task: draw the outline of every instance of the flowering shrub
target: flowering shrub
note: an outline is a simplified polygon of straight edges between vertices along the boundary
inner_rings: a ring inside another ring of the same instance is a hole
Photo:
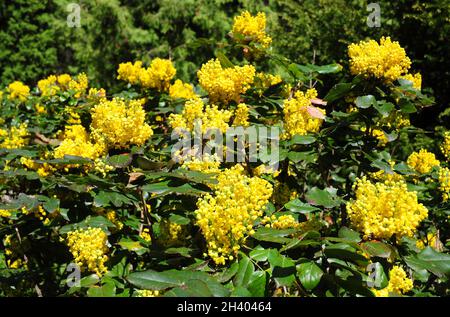
[[[0,91],[0,295],[87,296],[332,296],[448,296],[449,256],[450,134],[442,128],[427,132],[414,126],[414,115],[433,104],[433,99],[422,92],[421,74],[411,72],[415,67],[400,44],[389,37],[352,44],[348,48],[349,66],[298,64],[271,52],[272,39],[263,13],[244,12],[233,20],[229,43],[217,45],[215,59],[206,58],[196,73],[197,81],[190,83],[181,81],[171,60],[155,58],[145,67],[142,61],[122,62],[111,77],[123,83],[121,91],[109,91],[90,85],[89,74],[54,74],[40,80],[35,88],[16,80]],[[212,128],[227,136],[207,138]],[[431,142],[419,142],[434,132]],[[268,137],[251,141],[259,133]],[[188,143],[188,150],[177,146]],[[243,138],[235,131],[244,131]]]

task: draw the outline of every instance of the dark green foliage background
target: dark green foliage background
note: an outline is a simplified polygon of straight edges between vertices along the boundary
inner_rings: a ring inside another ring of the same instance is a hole
[[[370,28],[365,24],[369,12],[365,9],[369,1],[359,0],[201,0],[97,0],[93,1],[53,0],[16,0],[0,3],[0,85],[4,86],[16,79],[21,79],[31,86],[51,71],[75,73],[83,71],[89,74],[91,82],[111,90],[117,83],[112,75],[120,62],[137,59],[148,61],[155,57],[169,57],[174,60],[180,77],[185,80],[195,80],[196,71],[203,62],[214,55],[214,46],[205,44],[223,40],[232,24],[232,17],[245,8],[254,13],[262,10],[267,14],[270,33],[274,38],[274,50],[299,63],[315,62],[320,65],[335,62],[346,64],[346,48],[349,43],[368,38],[378,38],[383,35],[389,35],[400,42],[414,62],[413,69],[422,73],[425,87],[432,87],[439,106],[425,113],[420,122],[423,126],[445,108],[449,100],[446,90],[449,85],[450,63],[448,57],[450,53],[446,35],[450,34],[450,0],[419,1],[415,0],[379,1],[382,19],[380,28]],[[81,28],[67,28],[67,3],[81,4]]]

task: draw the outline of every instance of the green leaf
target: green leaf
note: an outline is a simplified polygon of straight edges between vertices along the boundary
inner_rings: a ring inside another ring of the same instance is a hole
[[[258,262],[262,262],[267,261],[268,258],[271,252],[277,252],[277,251],[273,249],[269,249],[259,248],[261,249],[256,249],[251,251],[249,254],[250,258]]]
[[[90,297],[115,297],[116,287],[113,283],[107,283],[103,285],[99,287],[100,286],[93,286],[88,289],[87,294]]]
[[[128,275],[126,279],[132,284],[142,289],[158,290],[162,290],[173,287],[182,286],[189,280],[197,280],[208,281],[211,279],[207,273],[198,271],[169,270],[167,271],[159,272],[152,270],[149,270],[141,272],[135,272]]]
[[[269,254],[268,260],[270,264],[272,271],[272,276],[278,286],[291,286],[295,279],[295,264],[293,260],[287,257],[282,255],[278,252],[274,252]]]
[[[374,104],[375,109],[384,117],[387,117],[395,107],[395,105],[389,102],[386,103],[382,102],[381,101],[381,105],[380,102],[378,104]]]
[[[387,276],[382,265],[378,262],[374,262],[376,263],[370,263],[367,268],[369,274],[368,275],[368,282],[367,280],[368,287],[380,289],[387,287],[389,281]]]
[[[246,287],[250,281],[251,276],[254,272],[254,266],[250,259],[247,256],[243,255],[241,259],[239,261],[239,267],[237,272],[233,279],[233,283],[236,287],[239,286]]]
[[[246,288],[242,286],[237,286],[239,287],[235,287],[231,294],[231,297],[252,297],[252,295],[250,291]]]
[[[324,98],[327,102],[332,102],[342,97],[343,97],[352,89],[353,85],[352,83],[341,83],[337,84],[333,87],[332,88]]]
[[[334,63],[332,64],[324,65],[320,66],[316,66],[316,69],[315,69],[319,74],[323,74],[336,73],[341,71],[343,67],[339,64]]]
[[[219,60],[222,67],[225,68],[233,68],[234,66],[232,62],[221,52],[216,52],[216,56]]]
[[[296,213],[308,214],[314,211],[316,211],[320,210],[319,208],[315,207],[303,202],[296,198],[295,198],[284,205],[285,208],[291,212]]]
[[[365,96],[361,96],[357,97],[355,101],[355,105],[359,108],[365,109],[370,107],[373,106],[377,105],[377,102],[374,96],[372,95],[367,95]]]
[[[123,239],[119,241],[118,244],[119,245],[124,249],[135,252],[139,255],[141,255],[145,253],[148,249],[142,246],[139,241],[134,241],[126,239]]]
[[[132,160],[132,155],[128,154],[123,154],[119,155],[115,155],[110,157],[108,157],[106,161],[108,165],[111,165],[115,167],[122,168],[123,168],[131,164]]]
[[[346,227],[341,227],[338,233],[338,237],[345,239],[352,242],[360,242],[361,240],[359,233]]]
[[[309,204],[323,206],[327,208],[332,208],[338,206],[340,204],[330,192],[326,190],[322,190],[316,187],[313,187],[313,188],[309,190],[305,196]]]
[[[279,243],[287,243],[291,241],[289,238],[285,237],[297,231],[294,229],[288,229],[280,230],[272,228],[260,227],[255,233],[252,237],[253,238],[260,241],[263,241]]]
[[[392,248],[388,245],[382,242],[373,241],[369,242],[366,242],[360,245],[364,252],[365,252],[371,256],[386,258],[390,257],[392,253]]]
[[[404,113],[408,114],[417,112],[417,110],[414,104],[410,101],[404,98],[401,98],[398,103],[401,111]]]
[[[307,135],[299,135],[297,134],[293,136],[289,143],[292,145],[293,144],[299,144],[306,145],[314,143],[316,140],[317,139],[313,136]]]
[[[301,283],[305,288],[305,289],[310,290],[314,289],[320,282],[322,275],[323,277],[323,272],[321,268],[311,261],[312,262],[302,263],[298,265],[297,266],[297,274]]]
[[[205,280],[192,279],[185,281],[182,286],[176,287],[165,293],[165,296],[170,297],[224,297],[229,295],[231,292],[218,282],[211,280]]]
[[[248,287],[247,287],[251,294],[251,296],[260,297],[264,297],[265,295],[267,280],[267,273],[262,271],[255,271],[251,277],[250,283],[249,283]]]
[[[439,277],[450,277],[450,255],[442,253],[437,252],[432,248],[428,246],[418,254],[405,257],[404,259],[407,265],[413,269],[413,270],[418,271],[425,269]]]

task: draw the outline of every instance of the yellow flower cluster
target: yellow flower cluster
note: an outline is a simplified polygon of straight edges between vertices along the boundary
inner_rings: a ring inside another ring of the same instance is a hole
[[[262,216],[263,210],[272,194],[272,185],[268,182],[258,177],[249,177],[244,174],[244,169],[240,164],[225,170],[217,177],[219,183],[214,186],[214,193],[206,195],[198,201],[196,213],[197,223],[207,242],[208,254],[216,264],[224,264],[227,259],[232,260],[248,236],[254,233],[253,227],[256,220]]]
[[[436,234],[429,232],[426,237],[426,238],[419,240],[416,243],[416,247],[420,249],[424,249],[426,246],[430,246],[435,249],[437,249],[439,246],[439,240]]]
[[[42,96],[52,96],[56,94],[60,91],[64,91],[68,89],[69,88],[69,84],[72,80],[71,76],[67,74],[57,75],[51,75],[44,79],[40,80],[39,80],[37,85],[39,90],[40,91]]]
[[[29,209],[28,209],[24,207],[21,208],[21,213],[25,215],[32,215],[38,219],[43,222],[44,226],[50,223],[50,220],[58,216],[60,211],[56,211],[51,213],[47,213],[41,204],[37,208]]]
[[[98,158],[94,160],[93,169],[104,177],[106,177],[107,173],[108,173],[113,170],[114,170],[114,166],[112,166],[106,163],[104,159]]]
[[[205,154],[200,158],[196,158],[195,156],[191,158],[189,158],[183,162],[182,167],[194,171],[199,171],[205,173],[219,173],[220,171],[219,167],[221,163],[218,158],[217,155],[209,155]]]
[[[448,161],[450,158],[450,131],[446,131],[444,134],[444,140],[440,148],[442,152],[447,159]]]
[[[137,290],[135,291],[136,297],[156,297],[161,296],[161,295],[160,291],[156,290]]]
[[[262,12],[258,12],[256,16],[252,16],[248,11],[244,11],[238,16],[234,17],[234,23],[232,28],[232,32],[235,39],[239,39],[239,37],[244,37],[240,42],[247,43],[251,41],[260,43],[263,48],[269,47],[272,41],[271,37],[265,33],[266,23],[266,15]]]
[[[179,224],[166,220],[165,220],[160,223],[160,241],[166,246],[174,246],[183,244],[187,233],[185,227]]]
[[[115,97],[112,101],[104,100],[95,106],[91,111],[92,122],[91,127],[92,135],[97,142],[105,141],[108,147],[119,148],[123,148],[133,144],[138,145],[142,145],[153,135],[153,131],[149,125],[145,121],[146,114],[143,108],[144,100],[134,100],[126,101]]]
[[[85,94],[86,91],[88,87],[88,78],[86,74],[85,73],[81,73],[77,75],[77,79],[76,80],[72,79],[69,83],[69,89],[73,90],[76,92],[74,96],[77,98],[81,97],[81,95]]]
[[[11,214],[10,210],[8,210],[0,209],[0,217],[2,217],[7,218],[11,216]]]
[[[411,81],[413,84],[413,88],[418,89],[416,90],[421,90],[422,82],[422,77],[420,73],[417,73],[413,75],[411,74],[407,74],[405,75],[400,77],[400,78]]]
[[[204,134],[209,128],[217,128],[224,134],[229,127],[229,121],[233,114],[231,111],[225,110],[221,110],[215,105],[204,105],[202,99],[191,99],[186,102],[181,114],[171,114],[168,119],[170,125],[173,129],[180,128],[190,131],[194,131],[197,124]]]
[[[447,201],[449,199],[450,195],[450,169],[446,167],[439,169],[439,174],[438,178],[439,182],[439,189],[442,193],[442,197],[443,201]]]
[[[404,236],[412,236],[420,222],[426,218],[428,214],[427,208],[419,203],[416,192],[409,192],[405,181],[391,181],[387,180],[383,182],[371,183],[365,176],[357,180],[353,186],[356,191],[356,199],[347,203],[347,212],[350,220],[354,227],[364,233],[366,237],[372,237],[382,239],[388,239],[395,234],[397,238]]]
[[[151,63],[149,68],[142,68],[142,61],[136,61],[134,64],[130,62],[120,64],[118,70],[118,78],[126,81],[132,84],[139,84],[145,88],[153,88],[162,91],[167,91],[169,88],[171,79],[176,75],[176,70],[171,61],[167,59],[155,58]]]
[[[106,93],[105,89],[102,88],[98,89],[94,88],[90,88],[88,92],[87,100],[94,101],[98,102],[106,100]]]
[[[198,98],[198,97],[195,93],[191,84],[187,83],[184,83],[180,80],[178,79],[170,86],[169,91],[169,95],[174,99],[181,98],[185,99],[189,99]]]
[[[28,169],[35,170],[40,176],[44,177],[49,175],[54,169],[50,164],[46,163],[38,163],[31,159],[26,157],[21,157],[20,160],[21,164],[22,164]]]
[[[71,125],[66,127],[64,135],[64,139],[58,147],[54,151],[54,158],[62,158],[66,155],[78,156],[88,158],[94,160],[100,157],[105,154],[106,150],[105,145],[100,142],[92,142],[88,133],[85,128],[81,125]]]
[[[253,83],[255,75],[255,67],[251,65],[228,67],[230,68],[222,68],[219,59],[213,59],[202,65],[201,69],[197,73],[199,83],[208,93],[211,102],[219,102],[227,103],[232,100],[239,102],[240,94],[245,93],[252,83]]]
[[[13,149],[22,147],[28,144],[28,136],[29,136],[26,123],[21,123],[18,127],[14,126],[9,129],[10,130],[0,128],[0,148]]]
[[[21,101],[25,101],[30,94],[30,90],[29,86],[26,85],[19,81],[14,81],[8,85],[8,89],[9,93],[8,99],[13,100],[18,99]]]
[[[241,126],[245,127],[249,126],[249,120],[248,122],[249,116],[249,109],[247,105],[243,103],[239,103],[241,104],[238,104],[235,113],[235,115],[233,123],[234,126]]]
[[[123,224],[118,218],[117,213],[113,210],[111,210],[103,208],[95,208],[93,209],[97,215],[104,216],[116,226],[117,230],[121,230],[123,228]]]
[[[294,229],[299,228],[300,224],[292,215],[282,215],[278,217],[277,218],[274,214],[270,217],[267,216],[263,218],[262,223],[263,225],[264,223],[266,227],[269,227],[277,229]]]
[[[379,43],[374,40],[362,41],[358,44],[352,43],[348,48],[348,54],[350,58],[350,70],[353,75],[362,74],[368,76],[373,76],[377,78],[385,80],[387,82],[391,82],[397,79],[404,74],[406,74],[411,65],[411,61],[407,56],[405,50],[401,47],[397,41],[391,41],[390,37],[382,37]]]
[[[278,176],[280,172],[279,170],[275,170],[273,167],[265,165],[266,164],[262,164],[253,169],[253,171],[254,175],[259,176],[263,175],[264,174],[272,174],[274,178]],[[274,190],[275,192],[275,189]]]
[[[310,132],[318,132],[322,124],[323,120],[315,117],[311,115],[308,109],[312,104],[311,99],[317,98],[317,92],[313,87],[305,93],[301,91],[297,91],[292,99],[286,100],[285,99],[283,108],[284,118],[284,127],[285,133],[284,137],[287,138],[292,137],[297,134],[304,135]],[[323,114],[325,114],[325,109],[315,108]]]
[[[440,164],[439,160],[437,160],[434,154],[429,152],[424,149],[422,149],[418,152],[414,152],[409,156],[407,160],[407,164],[413,169],[418,172],[422,174],[430,172],[433,167],[435,166],[439,166]]]
[[[389,272],[389,281],[388,286],[383,289],[379,290],[373,290],[374,294],[378,297],[389,297],[390,293],[396,296],[399,296],[410,291],[413,287],[413,281],[409,278],[408,278],[406,273],[402,268],[398,266],[394,266]]]
[[[273,195],[271,199],[276,205],[283,206],[284,204],[297,197],[298,195],[297,191],[293,190],[291,190],[287,184],[282,182],[276,181],[275,183]]]
[[[108,252],[107,239],[107,235],[102,229],[89,227],[85,229],[79,229],[71,231],[67,234],[67,244],[74,258],[77,265],[82,269],[86,269],[91,272],[93,272],[100,276],[107,271],[105,263],[108,259],[107,252]]]
[[[5,247],[5,254],[8,259],[7,259],[6,263],[8,267],[9,268],[13,269],[17,269],[22,267],[26,267],[26,263],[23,260],[18,252],[17,252],[20,248],[19,242],[17,239],[13,239],[13,235],[5,235],[3,242],[3,243]]]
[[[282,82],[282,80],[281,76],[277,75],[274,75],[262,72],[260,72],[256,74],[256,79],[255,81],[259,83],[262,87],[267,88],[278,84]]]
[[[144,240],[150,243],[152,241],[149,228],[144,228],[140,234],[140,237]]]

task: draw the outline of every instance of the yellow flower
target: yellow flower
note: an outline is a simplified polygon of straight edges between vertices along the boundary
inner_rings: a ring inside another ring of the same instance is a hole
[[[417,73],[413,75],[411,74],[407,74],[405,75],[400,77],[400,78],[411,81],[413,84],[413,88],[418,89],[416,90],[421,90],[422,82],[422,77],[420,73]]]
[[[48,176],[54,169],[50,164],[46,163],[37,163],[33,160],[29,158],[25,157],[21,157],[20,160],[21,164],[23,164],[27,169],[36,170],[39,175],[43,177]]]
[[[0,209],[0,217],[2,217],[7,218],[11,216],[11,212],[8,210]]]
[[[118,72],[118,76],[117,79],[124,80],[130,83],[131,84],[137,84],[139,81],[139,75],[142,68],[142,62],[137,60],[134,64],[130,62],[123,63],[119,64]]]
[[[64,137],[64,139],[58,147],[54,151],[54,158],[62,158],[66,155],[78,156],[88,158],[94,160],[106,153],[106,149],[103,143],[91,142],[90,137],[88,133],[85,128],[81,125],[73,125],[69,126],[66,126]]]
[[[92,135],[97,142],[105,141],[108,146],[114,148],[125,148],[131,145],[142,145],[153,135],[153,131],[145,121],[146,114],[143,108],[144,100],[134,100],[126,101],[115,97],[112,101],[103,100],[92,109],[91,114],[92,120],[91,127]]]
[[[228,67],[223,69],[218,59],[213,59],[204,64],[203,64],[201,68],[197,73],[199,80],[199,84],[208,92],[211,103],[219,101],[225,103],[227,103],[232,100],[238,102],[240,98],[240,94],[245,93],[252,83],[253,83],[255,75],[255,67],[251,65]]]
[[[35,108],[37,112],[37,113],[42,114],[46,114],[47,112],[46,108],[40,104],[36,104],[35,107]]]
[[[28,138],[29,134],[27,128],[27,123],[22,123],[17,127],[13,126],[8,130],[0,129],[0,148],[13,149],[22,147],[28,144]]]
[[[156,290],[137,290],[135,291],[136,297],[156,297],[161,296],[161,295],[160,291]]]
[[[409,278],[408,278],[406,273],[402,268],[398,266],[394,266],[389,272],[389,281],[388,286],[383,289],[379,290],[373,290],[374,294],[378,297],[388,297],[391,293],[397,296],[399,296],[410,291],[413,287],[413,281]]]
[[[88,99],[92,101],[102,101],[106,100],[106,93],[105,89],[102,88],[98,89],[94,88],[90,88],[88,92],[87,100]]]
[[[52,96],[56,94],[60,89],[57,82],[57,78],[55,75],[51,75],[47,77],[47,78],[39,80],[37,85],[39,90],[40,91],[42,96]]]
[[[365,176],[357,180],[353,186],[356,191],[356,199],[347,203],[347,211],[350,221],[354,227],[364,233],[366,237],[371,237],[382,239],[388,239],[395,234],[398,239],[404,236],[412,236],[420,222],[428,216],[428,211],[426,207],[419,203],[416,192],[409,192],[405,181],[393,181],[387,180],[383,182],[371,183]]]
[[[70,75],[66,74],[62,74],[58,76],[57,77],[57,81],[60,86],[64,88],[62,89],[67,89],[69,84],[72,79]]]
[[[423,249],[427,246],[431,246],[432,248],[437,249],[439,246],[439,240],[437,239],[437,235],[430,232],[428,232],[426,238],[419,240],[416,243],[417,248],[422,249]]]
[[[414,152],[409,156],[407,160],[407,164],[413,169],[422,174],[430,172],[433,167],[438,165],[439,167],[440,163],[436,158],[434,154],[429,152],[424,149],[422,149],[418,152]]]
[[[176,75],[176,70],[171,61],[167,59],[155,58],[151,63],[149,68],[142,68],[142,61],[137,61],[133,64],[130,62],[120,64],[118,70],[118,78],[126,81],[132,84],[139,84],[144,87],[157,89],[160,91],[167,91],[169,88],[171,79]]]
[[[198,208],[195,213],[197,220],[196,224],[200,227],[202,233],[207,243],[208,254],[216,264],[225,264],[225,260],[232,260],[246,240],[248,236],[254,233],[253,227],[257,219],[262,216],[263,210],[267,203],[272,193],[272,187],[270,183],[258,177],[249,177],[244,174],[244,169],[240,164],[225,170],[217,177],[218,184],[214,185],[214,193],[206,195],[198,201],[197,206]]]
[[[88,87],[88,78],[86,74],[85,73],[81,73],[77,75],[77,79],[71,79],[69,83],[68,84],[69,89],[76,91],[74,97],[79,98],[83,95],[84,95]]]
[[[448,161],[450,158],[450,131],[446,131],[444,134],[444,141],[440,148],[442,152],[447,159]]]
[[[183,226],[167,220],[163,220],[160,224],[160,239],[162,243],[166,246],[174,246],[181,245],[184,243],[187,234],[185,226]]]
[[[258,12],[256,16],[252,16],[248,11],[244,11],[238,16],[234,17],[234,23],[232,28],[232,32],[236,41],[246,43],[252,41],[260,43],[263,48],[266,48],[270,46],[272,40],[270,36],[265,33],[266,23],[266,15],[262,12]],[[244,39],[240,40],[241,36]]]
[[[191,99],[186,102],[181,114],[171,114],[168,119],[169,124],[173,129],[180,128],[190,131],[194,131],[195,126],[198,125],[203,134],[209,129],[214,128],[220,129],[221,132],[225,133],[229,126],[230,119],[233,113],[227,110],[219,110],[217,105],[204,105],[202,99]]]
[[[235,115],[233,123],[234,126],[241,126],[245,127],[249,126],[248,117],[249,119],[249,109],[247,105],[243,103],[241,103],[237,105],[237,108],[235,112]]]
[[[149,228],[144,228],[140,234],[140,237],[144,240],[150,243],[152,241]]]
[[[182,165],[182,167],[193,171],[199,171],[205,173],[219,173],[220,171],[219,167],[221,163],[218,158],[217,155],[212,155],[204,154],[202,157],[198,158],[194,157],[196,156],[191,157],[187,157],[184,161]]]
[[[282,206],[286,203],[295,198],[296,198],[297,194],[296,190],[291,190],[287,184],[282,182],[276,181],[275,184],[272,198],[270,199],[276,204]]]
[[[268,216],[264,217],[262,221],[262,224],[266,224],[266,227],[269,227],[277,229],[295,229],[299,228],[300,224],[300,223],[296,221],[294,217],[291,215],[282,215],[278,217],[272,215],[272,217],[268,217]]]
[[[26,85],[19,81],[13,81],[15,82],[9,84],[8,87],[9,94],[8,98],[11,100],[19,99],[21,101],[25,101],[30,94],[30,90],[29,86]]]
[[[174,84],[171,85],[169,89],[169,96],[175,99],[179,98],[190,99],[196,98],[198,97],[195,93],[191,84],[187,83],[183,83],[181,80],[177,79]]]
[[[362,41],[358,44],[351,44],[348,48],[348,54],[350,58],[350,70],[353,75],[361,74],[367,76],[373,76],[388,82],[392,82],[408,72],[411,62],[407,56],[405,50],[395,41],[391,41],[390,37],[381,37],[379,45],[375,40]]]
[[[439,178],[438,176],[439,184],[439,189],[442,193],[442,197],[443,201],[447,201],[449,199],[450,195],[450,170],[446,167],[439,169]]]
[[[284,128],[285,132],[284,137],[289,138],[297,134],[304,135],[310,132],[318,132],[322,124],[323,120],[319,118],[312,116],[308,110],[308,107],[312,106],[311,99],[317,98],[317,92],[313,87],[305,93],[301,91],[297,91],[292,99],[284,101],[283,109],[284,117]],[[315,108],[323,114],[325,114],[325,110],[319,108]]]
[[[108,259],[107,252],[108,252],[107,239],[107,235],[101,228],[90,228],[83,229],[79,229],[69,232],[66,239],[68,247],[74,258],[76,264],[83,270],[88,270],[89,272],[93,272],[100,276],[107,271],[105,263]]]

